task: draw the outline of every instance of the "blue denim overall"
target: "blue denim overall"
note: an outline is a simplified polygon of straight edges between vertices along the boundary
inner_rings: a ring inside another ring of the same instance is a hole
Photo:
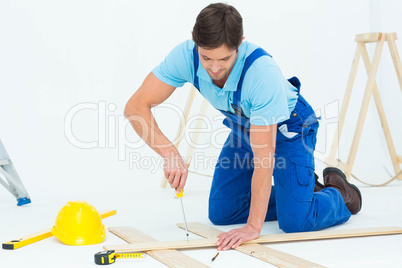
[[[333,188],[328,187],[318,192],[314,192],[315,181],[314,172],[314,160],[313,153],[315,149],[317,131],[319,125],[313,109],[299,93],[298,100],[288,120],[278,124],[275,154],[275,164],[273,172],[274,182],[271,191],[266,221],[278,220],[279,226],[284,232],[295,232],[312,231],[346,222],[351,216],[340,193]],[[221,151],[215,170],[209,198],[209,218],[213,224],[222,225],[246,223],[249,215],[251,195],[251,183],[253,172],[253,154],[250,144],[250,120],[244,116],[241,110],[241,94],[243,79],[248,69],[256,59],[262,56],[271,56],[259,47],[247,57],[237,88],[234,93],[232,106],[236,114],[221,111],[225,116],[223,124],[232,129]],[[199,56],[195,46],[193,51],[194,63],[194,86],[199,89],[197,73],[199,62]],[[288,80],[300,93],[300,81],[294,77]]]

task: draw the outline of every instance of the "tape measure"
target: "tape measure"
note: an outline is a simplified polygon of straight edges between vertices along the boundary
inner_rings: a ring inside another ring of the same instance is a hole
[[[110,250],[106,251],[103,251],[99,252],[94,255],[94,260],[96,264],[100,265],[104,265],[111,264],[115,262],[117,258],[121,258],[140,259],[145,259],[145,253],[117,253],[116,254],[114,250]]]

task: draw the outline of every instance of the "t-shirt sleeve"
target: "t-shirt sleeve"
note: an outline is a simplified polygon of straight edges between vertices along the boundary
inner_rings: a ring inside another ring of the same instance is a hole
[[[160,80],[165,83],[174,87],[181,87],[187,82],[191,82],[192,72],[192,55],[187,47],[189,46],[188,41],[177,45],[164,59],[159,66],[155,67],[152,71],[155,76]]]
[[[264,126],[277,124],[286,120],[289,118],[289,112],[284,82],[286,81],[278,67],[270,66],[259,70],[252,83],[249,99],[250,107],[250,123],[254,125]]]

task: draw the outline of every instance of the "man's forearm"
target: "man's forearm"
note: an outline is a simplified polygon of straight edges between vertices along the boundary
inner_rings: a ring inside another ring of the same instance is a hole
[[[251,200],[249,217],[247,223],[249,225],[253,227],[256,231],[260,232],[266,217],[272,184],[272,177],[275,159],[274,156],[275,152],[276,130],[277,126],[275,123],[274,125],[264,126],[251,125],[250,136],[250,142],[254,156],[254,170],[252,178],[251,193]]]
[[[177,153],[177,149],[175,147],[160,130],[152,113],[149,107],[139,107],[141,108],[132,109],[125,112],[125,116],[130,122],[132,126],[137,133],[146,143],[149,146],[157,153],[162,157],[166,157],[173,153]]]
[[[268,207],[268,204],[271,192],[272,181],[272,177],[273,167],[257,167],[254,171],[252,179],[251,192],[251,200],[249,217],[247,223],[249,224],[259,231],[260,231],[264,223]]]
[[[168,181],[171,187],[176,189],[176,191],[181,191],[184,187],[187,179],[188,169],[178,151],[162,132],[159,128],[151,111],[151,108],[164,102],[173,92],[176,88],[161,81],[151,72],[145,79],[143,83],[140,87],[128,101],[125,108],[124,113],[125,117],[129,120],[133,128],[146,143],[150,147],[164,159],[163,168],[165,177]]]

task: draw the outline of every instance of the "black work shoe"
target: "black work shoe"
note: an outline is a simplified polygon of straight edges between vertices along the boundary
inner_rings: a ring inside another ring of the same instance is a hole
[[[361,194],[359,190],[355,185],[351,184],[346,180],[346,176],[339,168],[329,167],[324,169],[323,173],[324,179],[324,183],[325,187],[331,187],[336,189],[340,192],[349,211],[353,214],[357,214],[361,210],[362,204],[362,199]]]
[[[324,185],[319,182],[318,179],[319,178],[317,174],[315,173],[314,172],[315,178],[315,185],[314,192],[316,192],[321,191],[324,187],[325,189]]]

